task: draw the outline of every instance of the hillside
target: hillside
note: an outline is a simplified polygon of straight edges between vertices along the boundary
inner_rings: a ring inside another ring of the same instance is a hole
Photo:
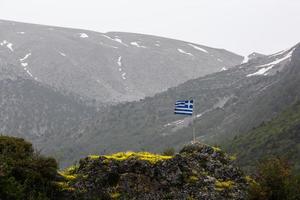
[[[198,140],[214,144],[229,140],[236,135],[244,133],[256,126],[274,117],[295,101],[300,95],[300,46],[298,45],[276,54],[258,58],[224,71],[189,81],[167,91],[145,99],[135,102],[126,103],[107,108],[107,110],[100,113],[94,119],[85,124],[78,133],[73,134],[74,140],[67,141],[62,151],[69,149],[74,153],[62,155],[66,161],[75,156],[79,158],[90,153],[109,152],[128,150],[151,150],[160,151],[167,146],[179,148],[185,143],[192,139],[192,135],[185,133],[191,133],[193,125],[196,129],[196,135]],[[193,98],[195,103],[193,118],[173,115],[174,103],[176,99]]]
[[[25,79],[30,79],[60,90],[70,92],[89,99],[94,99],[99,102],[112,104],[124,101],[137,100],[166,90],[186,81],[219,71],[224,67],[229,68],[242,62],[242,57],[228,51],[182,41],[154,36],[141,34],[116,32],[102,33],[85,30],[62,28],[0,20],[0,62],[6,62],[15,66],[13,71],[5,65],[0,65],[0,71],[10,72],[0,75],[1,79],[5,79],[19,76]]]
[[[273,119],[267,122],[263,122],[262,124],[245,134],[238,136],[230,142],[224,145],[228,151],[237,155],[238,160],[237,160],[240,165],[246,168],[251,169],[261,160],[274,156],[285,157],[295,165],[295,170],[300,171],[300,145],[299,147],[300,139],[300,101],[291,106],[286,110]]]
[[[70,94],[63,94],[58,91],[29,79],[23,79],[19,77],[19,78],[12,80],[13,79],[0,80],[0,134],[6,134],[25,138],[33,143],[36,148],[40,149],[45,153],[56,151],[56,147],[61,145],[64,141],[69,139],[75,129],[76,131],[86,120],[91,119],[96,114],[96,110],[94,107],[86,105],[78,96]]]

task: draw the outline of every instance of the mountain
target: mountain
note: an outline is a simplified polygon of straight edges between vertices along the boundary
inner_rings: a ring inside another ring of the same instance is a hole
[[[14,77],[20,77],[42,83],[63,92],[70,92],[91,100],[93,99],[98,102],[111,104],[126,101],[137,100],[166,90],[188,80],[219,71],[225,68],[229,68],[242,62],[242,57],[226,50],[207,47],[202,45],[154,36],[130,33],[113,32],[101,33],[84,30],[63,28],[30,24],[0,20],[0,54],[2,62],[14,65],[13,69],[5,68],[9,65],[0,65],[0,70],[7,72],[0,75],[2,79]]]
[[[143,150],[159,152],[168,147],[174,147],[179,148],[192,138],[192,129],[195,128],[197,139],[204,142],[214,144],[223,142],[250,130],[264,121],[270,120],[298,99],[300,91],[299,68],[300,44],[289,49],[272,55],[252,59],[248,62],[223,71],[188,81],[176,87],[171,88],[166,91],[138,101],[118,104],[119,105],[95,107],[93,103],[71,92],[63,92],[41,82],[21,77],[16,78],[12,75],[18,66],[1,61],[3,68],[2,76],[11,75],[10,79],[3,79],[0,88],[1,96],[0,100],[1,110],[0,120],[1,124],[1,132],[6,134],[24,137],[32,141],[36,148],[41,149],[43,153],[55,156],[60,162],[61,166],[65,166],[89,154],[107,153],[119,151],[131,150],[138,151]],[[177,99],[193,98],[195,102],[194,114],[193,118],[173,115],[173,105]]]
[[[266,55],[255,52],[251,53],[253,54],[248,55],[248,58],[249,60],[258,58],[263,57],[267,56]]]
[[[240,165],[247,169],[252,169],[260,160],[268,158],[275,156],[286,158],[295,165],[295,170],[299,171],[300,167],[300,145],[299,147],[300,139],[300,102],[298,101],[273,119],[267,122],[264,122],[257,127],[245,134],[237,136],[231,141],[223,145],[231,152],[237,154],[237,161]]]
[[[197,139],[203,142],[215,144],[223,142],[250,130],[264,121],[270,120],[298,99],[300,95],[300,44],[289,49],[272,55],[255,59],[227,70],[189,81],[174,88],[169,89],[165,92],[144,99],[137,102],[125,103],[110,107],[95,117],[93,121],[88,121],[80,131],[73,134],[73,139],[66,142],[61,151],[73,152],[73,156],[69,153],[62,156],[65,161],[74,157],[81,157],[90,153],[109,152],[128,150],[148,150],[161,151],[167,146],[180,148],[183,144],[192,139],[192,129],[195,128]],[[173,115],[174,103],[177,99],[194,98],[194,118],[188,117]]]

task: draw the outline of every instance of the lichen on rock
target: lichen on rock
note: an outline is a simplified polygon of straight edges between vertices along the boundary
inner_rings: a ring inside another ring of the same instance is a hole
[[[165,156],[144,152],[122,152],[110,155],[100,156],[90,156],[80,161],[78,166],[69,171],[65,178],[72,177],[67,183],[70,188],[75,188],[69,194],[74,199],[144,199],[148,200],[165,199],[207,199],[211,200],[234,199],[246,199],[248,183],[244,175],[238,168],[233,166],[232,159],[225,153],[221,150],[201,143],[193,143],[185,146],[179,153],[172,156]]]

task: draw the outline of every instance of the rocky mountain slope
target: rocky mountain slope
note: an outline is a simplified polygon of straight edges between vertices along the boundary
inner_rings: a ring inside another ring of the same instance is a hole
[[[71,92],[88,99],[94,99],[100,102],[112,103],[136,100],[158,93],[191,79],[206,75],[241,63],[242,57],[222,49],[218,49],[181,41],[147,35],[115,32],[101,33],[90,31],[29,24],[0,20],[0,51],[1,61],[14,65],[13,70],[6,65],[0,65],[0,70],[7,72],[0,75],[1,79],[21,76],[20,77],[33,80],[63,91]]]
[[[236,137],[231,141],[223,145],[231,152],[237,155],[237,160],[240,165],[247,169],[252,169],[260,160],[272,157],[273,156],[278,156],[284,158],[286,158],[295,165],[295,170],[299,171],[300,167],[300,156],[300,149],[299,145],[300,139],[300,101],[293,105],[270,121],[264,122],[254,129],[245,134]]]
[[[101,156],[90,156],[80,161],[79,165],[66,169],[62,174],[65,180],[58,183],[64,186],[67,199],[144,199],[152,200],[161,199],[205,199],[209,200],[218,199],[246,199],[248,186],[246,177],[239,169],[233,166],[231,158],[219,149],[198,143],[185,146],[179,153],[173,156],[165,156],[143,152],[122,152],[111,155]]]
[[[265,121],[269,120],[277,115],[288,106],[295,102],[300,96],[300,46],[297,45],[289,49],[270,56],[261,57],[227,70],[190,81],[150,98],[146,98],[140,101],[122,104],[108,108],[103,114],[98,114],[94,121],[90,121],[78,132],[73,134],[74,140],[66,142],[64,149],[71,149],[75,156],[81,157],[89,153],[109,152],[127,150],[153,150],[160,151],[167,146],[178,148],[191,139],[193,135],[185,133],[192,133],[192,128],[195,128],[198,140],[210,143],[219,143],[232,138],[236,135],[246,132]],[[194,117],[177,116],[173,114],[174,102],[178,99],[185,99],[193,98],[195,103],[194,108]],[[63,156],[68,161],[70,154]]]
[[[37,148],[47,152],[51,149],[51,145],[43,145],[39,146],[38,144],[52,143],[58,146],[62,145],[62,142],[69,139],[74,130],[77,130],[84,121],[91,119],[96,113],[96,108],[85,104],[78,96],[69,94],[61,94],[60,92],[29,79],[16,78],[18,79],[10,79],[0,80],[0,133],[22,137],[34,142]]]

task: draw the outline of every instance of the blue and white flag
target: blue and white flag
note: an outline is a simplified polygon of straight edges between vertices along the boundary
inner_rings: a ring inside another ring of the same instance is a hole
[[[193,113],[193,100],[178,100],[180,101],[176,101],[175,106],[175,112],[173,113],[177,114],[188,115],[192,115]]]

